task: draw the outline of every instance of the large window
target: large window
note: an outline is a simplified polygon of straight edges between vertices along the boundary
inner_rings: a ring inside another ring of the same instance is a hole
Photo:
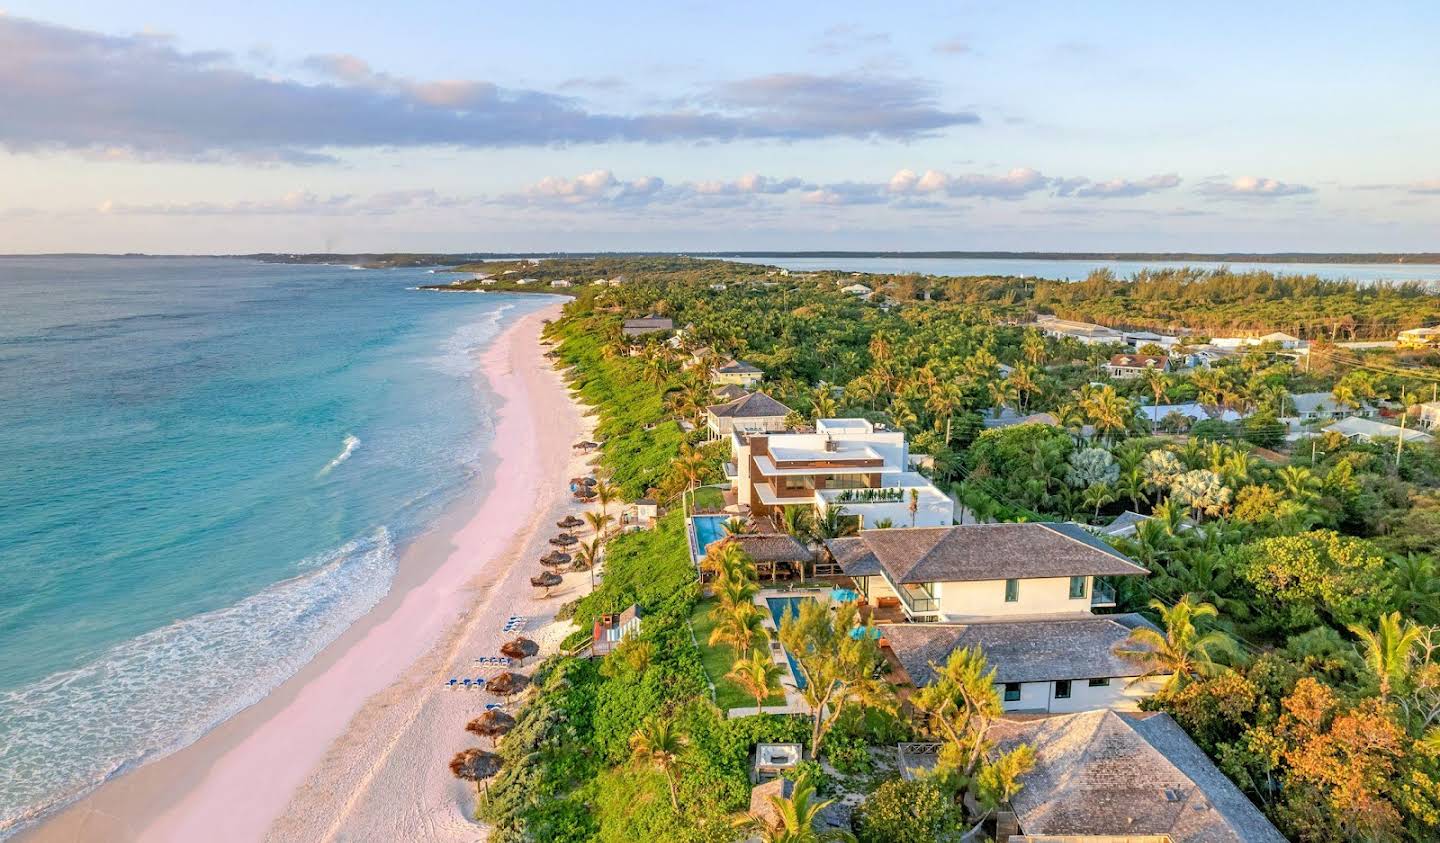
[[[1110,684],[1110,678],[1093,678],[1088,680],[1088,686],[1093,688],[1096,687],[1108,687]]]
[[[1019,579],[1006,579],[1005,584],[1004,600],[1008,603],[1018,601],[1019,583]]]
[[[1013,682],[1004,684],[1003,698],[1005,702],[1018,702],[1021,698],[1021,684],[1017,682]]]
[[[1057,680],[1054,684],[1054,699],[1069,699],[1071,695],[1071,680]]]
[[[1071,576],[1070,583],[1069,597],[1072,599],[1082,599],[1087,597],[1087,590],[1088,578],[1085,576]]]

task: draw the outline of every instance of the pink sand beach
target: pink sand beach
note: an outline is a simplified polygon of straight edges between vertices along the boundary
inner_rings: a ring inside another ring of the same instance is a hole
[[[38,841],[323,841],[470,841],[484,838],[484,828],[473,821],[474,787],[451,776],[447,761],[460,749],[481,744],[462,727],[495,699],[482,691],[454,689],[445,684],[450,677],[482,677],[496,672],[474,662],[477,657],[497,655],[510,616],[525,617],[523,634],[541,643],[543,656],[555,650],[570,626],[552,619],[561,604],[589,590],[590,573],[569,573],[548,599],[529,586],[557,519],[580,509],[570,499],[565,479],[588,471],[587,457],[575,455],[571,444],[590,435],[589,424],[544,355],[538,336],[544,320],[558,315],[559,303],[513,324],[478,360],[476,372],[502,400],[493,445],[492,481],[478,502],[457,507],[407,550],[392,591],[375,609],[276,691],[183,750],[113,780],[21,838]]]

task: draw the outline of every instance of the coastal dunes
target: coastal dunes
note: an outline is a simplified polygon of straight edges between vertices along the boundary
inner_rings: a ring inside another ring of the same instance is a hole
[[[570,626],[552,621],[556,608],[589,587],[588,574],[568,574],[548,599],[528,583],[556,520],[574,510],[564,480],[586,470],[586,456],[573,453],[571,444],[591,433],[537,340],[544,319],[556,315],[558,304],[524,317],[506,330],[477,360],[477,387],[494,391],[501,400],[485,490],[455,506],[432,531],[409,547],[390,595],[305,668],[260,702],[213,730],[188,748],[120,776],[19,839],[42,841],[121,840],[475,840],[481,829],[470,819],[475,787],[452,776],[448,764],[455,753],[479,742],[464,730],[492,698],[484,692],[447,688],[448,678],[490,676],[474,659],[499,654],[502,645],[516,636],[501,629],[510,615],[528,618],[521,634],[539,644],[542,656],[554,651]]]

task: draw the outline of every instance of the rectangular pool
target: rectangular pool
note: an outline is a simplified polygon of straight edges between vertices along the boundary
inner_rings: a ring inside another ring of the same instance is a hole
[[[792,615],[798,614],[801,602],[814,599],[809,597],[779,597],[777,598],[765,598],[777,631],[779,629],[783,618],[788,610]],[[785,654],[791,670],[797,689],[804,689],[806,684],[804,677],[795,660],[787,650]]]
[[[696,539],[698,557],[704,557],[709,545],[724,538],[726,534],[724,527],[728,517],[722,516],[708,516],[699,515],[691,517]]]

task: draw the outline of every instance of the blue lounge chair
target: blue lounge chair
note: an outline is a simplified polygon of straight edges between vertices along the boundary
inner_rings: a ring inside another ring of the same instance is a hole
[[[462,686],[468,689],[471,684],[471,680],[467,677],[462,680],[461,683]]]
[[[451,678],[447,683],[443,683],[452,688],[459,684],[459,678]]]

